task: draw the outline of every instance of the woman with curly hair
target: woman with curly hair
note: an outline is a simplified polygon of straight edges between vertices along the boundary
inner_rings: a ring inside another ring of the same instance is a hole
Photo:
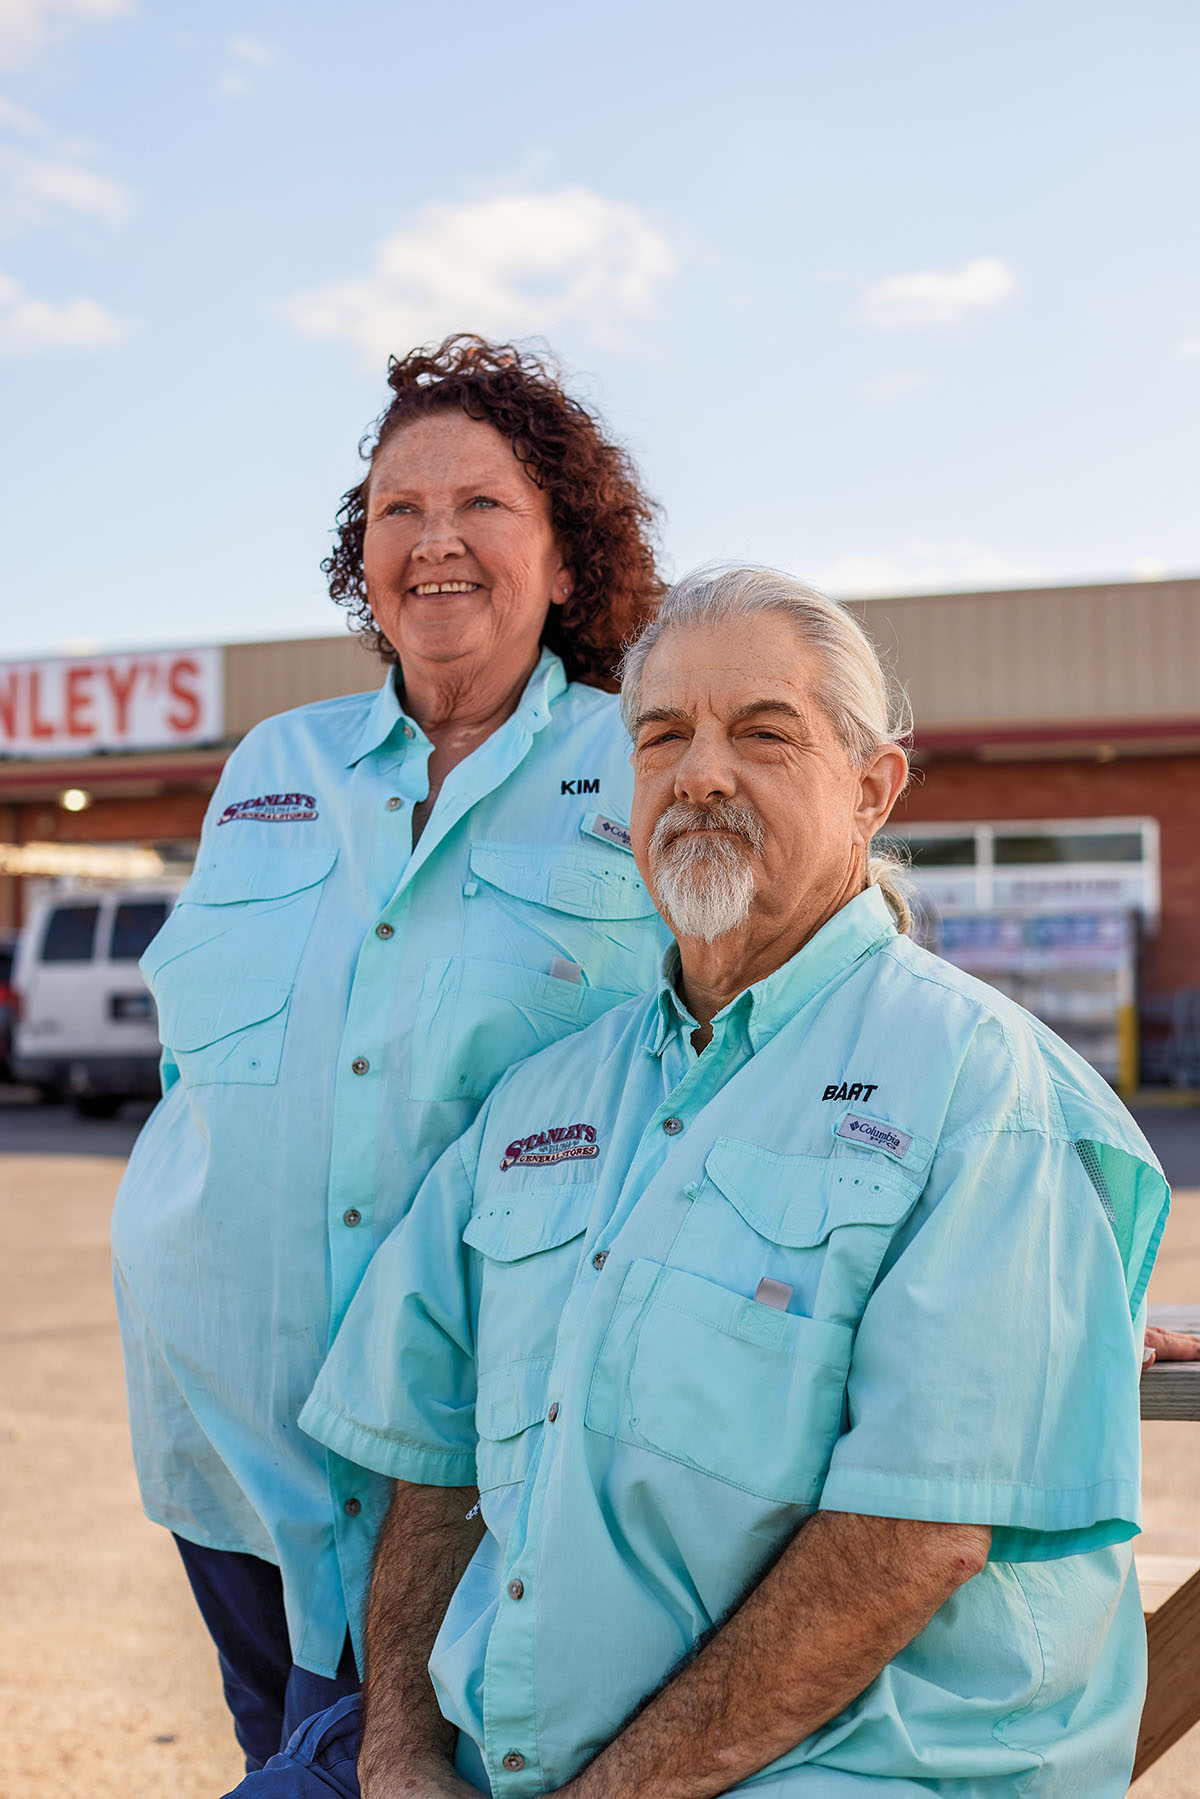
[[[391,364],[391,400],[363,447],[367,474],[344,498],[327,571],[331,591],[388,665],[380,690],[308,706],[261,723],[232,754],[212,799],[193,876],[143,964],[155,995],[164,1049],[164,1096],[138,1141],[118,1198],[112,1235],[138,1476],[147,1513],[173,1532],[218,1656],[247,1768],[261,1767],[303,1718],[357,1688],[361,1605],[388,1484],[307,1439],[295,1419],[375,1248],[403,1218],[421,1181],[510,1064],[580,1027],[652,982],[664,936],[628,847],[629,755],[613,692],[620,649],[651,615],[662,592],[650,540],[653,512],[630,461],[539,359],[462,335]],[[530,1118],[531,1133],[573,1123]]]

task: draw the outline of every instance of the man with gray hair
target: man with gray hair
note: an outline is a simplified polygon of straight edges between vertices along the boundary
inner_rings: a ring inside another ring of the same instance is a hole
[[[335,1451],[398,1481],[377,1553],[368,1612],[365,1718],[357,1777],[367,1799],[569,1794],[572,1799],[703,1799],[743,1788],[761,1798],[1028,1794],[1116,1799],[1128,1786],[1144,1683],[1144,1632],[1129,1543],[1139,1527],[1138,1394],[1144,1293],[1168,1200],[1153,1154],[1105,1085],[1035,1019],[913,944],[892,871],[869,852],[906,783],[907,761],[874,650],[849,614],[782,575],[734,569],[684,580],[626,659],[622,702],[634,745],[633,858],[675,937],[658,990],[514,1069],[428,1178],[407,1219],[379,1251],[300,1422]],[[241,1794],[356,1793],[357,1699],[323,1714]]]

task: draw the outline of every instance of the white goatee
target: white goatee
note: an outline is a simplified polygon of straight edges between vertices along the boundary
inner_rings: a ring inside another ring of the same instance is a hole
[[[720,799],[705,807],[677,801],[658,819],[647,850],[657,900],[677,936],[686,936],[710,943],[738,928],[748,917],[757,888],[752,856],[764,849],[765,833],[759,816],[748,807]]]

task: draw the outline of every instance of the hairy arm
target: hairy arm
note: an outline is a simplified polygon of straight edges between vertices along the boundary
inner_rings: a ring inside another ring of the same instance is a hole
[[[674,1676],[562,1793],[578,1799],[714,1799],[784,1753],[843,1709],[926,1624],[943,1603],[985,1564],[990,1541],[990,1529],[824,1512],[805,1524],[773,1567],[699,1653]]]
[[[476,1790],[453,1772],[455,1730],[441,1716],[427,1667],[433,1644],[455,1588],[484,1532],[480,1518],[465,1518],[477,1496],[473,1488],[428,1487],[398,1482],[377,1543],[367,1614],[367,1660],[359,1776],[363,1799],[454,1799],[461,1795],[479,1799]]]

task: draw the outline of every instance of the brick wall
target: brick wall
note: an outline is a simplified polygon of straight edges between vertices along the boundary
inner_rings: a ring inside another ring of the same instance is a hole
[[[933,761],[917,773],[914,784],[894,816],[897,823],[957,822],[1145,816],[1158,819],[1161,835],[1162,916],[1158,935],[1146,943],[1141,982],[1145,995],[1165,995],[1180,987],[1200,985],[1200,757],[1178,755],[1118,758],[1110,763],[1084,759],[990,763],[974,761]]]

